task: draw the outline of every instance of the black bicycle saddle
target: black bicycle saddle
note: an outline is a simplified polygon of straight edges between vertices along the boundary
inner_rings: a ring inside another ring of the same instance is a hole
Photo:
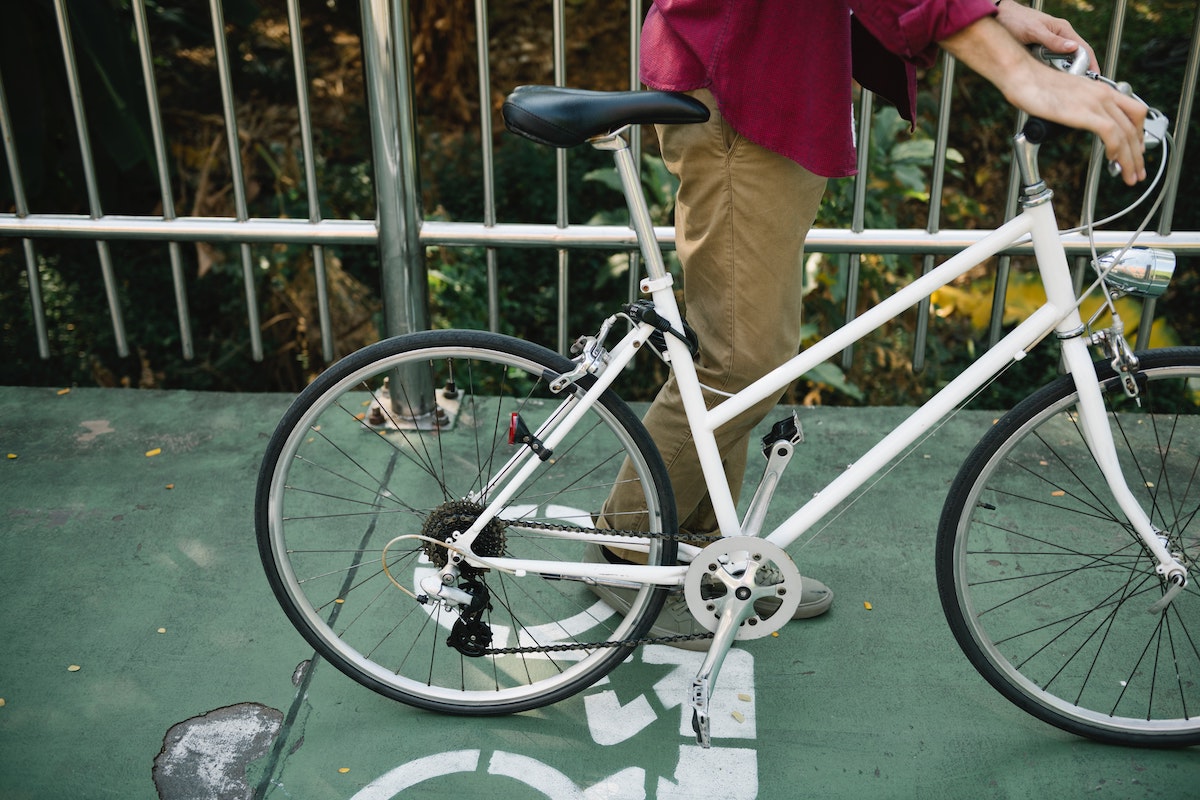
[[[539,143],[561,148],[575,147],[592,137],[608,133],[630,124],[677,124],[703,122],[709,118],[708,109],[703,103],[685,94],[657,91],[635,91],[607,92],[538,85],[519,86],[506,99],[501,110],[506,126],[510,131]]]

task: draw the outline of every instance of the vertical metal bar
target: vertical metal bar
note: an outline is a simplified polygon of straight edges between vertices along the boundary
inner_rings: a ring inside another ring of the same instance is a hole
[[[987,342],[988,350],[1001,339],[1008,284],[1011,273],[1012,256],[1001,255],[998,260],[996,276],[994,287]],[[1008,193],[1004,221],[1011,219],[1016,213],[1020,187],[1020,177],[1015,159],[1010,165]],[[1022,111],[1017,112],[1016,130],[1022,130],[1028,115]],[[1040,11],[1044,0],[1032,0],[1031,7]]]
[[[304,163],[307,200],[310,223],[321,222],[321,216],[315,162],[315,154],[302,31],[297,0],[288,0],[287,6],[292,56],[297,95],[297,103]],[[334,345],[328,291],[328,282],[323,246],[313,245],[311,249],[314,263],[314,271],[323,359],[327,364],[334,359]]]
[[[865,225],[865,200],[869,163],[869,149],[873,108],[873,94],[864,88],[861,93],[858,129],[857,173],[855,179],[851,230],[855,233],[863,232]],[[861,254],[849,253],[847,260],[845,322],[851,322],[857,315],[858,282],[860,274]],[[842,354],[842,369],[849,370],[853,365],[853,345],[846,347]]]
[[[164,222],[175,219],[176,215],[170,182],[163,127],[150,48],[147,19],[144,0],[136,0],[133,6],[138,45],[152,138],[155,151],[155,163],[158,174]],[[177,242],[169,242],[168,248],[174,291],[182,354],[187,361],[194,357],[194,348],[181,255],[181,248]]]
[[[1200,70],[1200,3],[1198,3],[1194,23],[1193,33],[1178,107],[1175,118],[1174,151],[1169,155],[1170,159],[1167,170],[1165,196],[1157,230],[1159,234],[1165,235],[1171,232],[1189,125],[1197,90],[1197,75]],[[1157,299],[1144,299],[1135,348],[1141,351],[1148,348]]]
[[[489,22],[487,0],[475,0],[480,116],[480,131],[484,197],[483,202],[483,220],[485,228],[493,228],[496,223],[494,148],[490,86]],[[497,251],[489,246],[486,251],[488,319],[489,330],[499,332],[499,297]]]
[[[239,135],[232,89],[228,49],[221,0],[210,0],[215,52],[221,93],[236,217],[240,222],[248,219],[244,177],[241,160]],[[240,244],[240,253],[252,355],[254,361],[262,361],[264,356],[251,249],[248,243]]]
[[[411,104],[410,45],[408,25],[409,5],[407,0],[361,0],[364,60],[371,126],[380,257],[385,305],[385,318],[389,336],[428,328],[427,290],[423,250],[420,244],[420,196],[417,190],[415,138]],[[409,416],[421,417],[434,411],[435,399],[432,381],[427,370],[408,370],[396,379],[402,380],[407,391],[391,393],[395,412]]]
[[[1198,72],[1200,72],[1200,1],[1197,6],[1188,58],[1182,83],[1180,100],[1175,117],[1174,150],[1170,155],[1167,176],[1167,188],[1161,212],[1158,232],[1165,235],[1171,232],[1188,133],[1198,88]]]
[[[103,216],[97,185],[86,116],[84,108],[69,23],[64,0],[55,0],[55,8],[69,89],[71,97],[81,157],[88,194],[91,219],[97,219]],[[105,240],[97,240],[96,245],[102,273],[118,355],[123,358],[129,356],[129,351],[108,244]]]
[[[629,42],[630,53],[629,76],[629,85],[631,90],[637,90],[641,87],[640,76],[640,36],[643,16],[641,0],[630,0],[630,19]],[[633,250],[629,254],[628,287],[628,300],[632,303],[638,298],[640,291],[641,256],[639,251]],[[640,174],[642,167],[642,135],[640,126],[635,126],[630,130],[631,154]]]
[[[940,90],[939,109],[931,183],[927,232],[933,235],[939,231],[945,173],[946,155],[948,143],[948,129],[952,97],[955,59],[947,52],[943,59],[943,72]],[[918,303],[914,348],[912,362],[913,371],[918,373],[924,370],[926,345],[928,337],[930,298],[926,297]],[[923,259],[922,275],[934,268],[934,257],[927,254]]]
[[[987,341],[987,346],[990,350],[1001,338],[1008,286],[1011,273],[1012,256],[1002,255],[998,259]],[[1009,185],[1004,222],[1015,216],[1020,188],[1020,181],[1015,162],[1009,172]],[[1018,129],[1023,126],[1026,115],[1022,111],[1018,120]]]
[[[1113,7],[1113,16],[1110,22],[1108,42],[1103,60],[1103,73],[1110,78],[1115,78],[1117,74],[1121,39],[1125,23],[1127,0],[1115,0]],[[1093,208],[1098,194],[1101,166],[1104,159],[1104,146],[1097,136],[1093,138],[1084,191],[1083,209]],[[1076,294],[1081,291],[1087,269],[1091,261],[1090,257],[1080,256],[1075,259],[1073,276]],[[1080,224],[1085,222],[1081,215]]]
[[[29,211],[20,170],[13,132],[13,125],[4,89],[2,75],[0,75],[0,135],[3,139],[6,158],[10,168],[10,179],[12,187],[17,217],[26,217]],[[39,355],[44,360],[50,358],[50,351],[46,326],[40,278],[33,247],[32,239],[24,238],[22,242],[25,258],[31,306]]]
[[[385,291],[389,300],[402,295],[403,303],[391,303],[392,311],[388,313],[390,330],[405,332],[425,330],[429,328],[427,275],[424,250],[419,240],[423,211],[420,191],[411,70],[410,0],[393,0],[395,12],[391,21],[391,38],[393,42],[396,107],[400,150],[400,210],[402,222],[404,269],[392,277],[404,279],[402,286],[387,287],[385,271]]]
[[[568,336],[567,325],[569,277],[569,251],[559,248],[557,262],[558,303],[557,320],[557,348],[560,353],[566,353]],[[565,86],[565,15],[564,0],[553,0],[553,46],[554,80],[556,86]],[[566,149],[557,148],[555,152],[556,158],[556,227],[565,228],[568,224],[567,167]]]

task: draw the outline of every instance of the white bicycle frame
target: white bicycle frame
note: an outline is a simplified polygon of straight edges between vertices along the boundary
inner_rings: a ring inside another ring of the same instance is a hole
[[[788,546],[1014,360],[1019,360],[1053,330],[1061,340],[1063,360],[1077,387],[1079,419],[1084,436],[1120,508],[1159,563],[1158,572],[1181,589],[1187,572],[1167,550],[1149,518],[1130,491],[1120,467],[1072,282],[1048,191],[1043,187],[1025,200],[1019,215],[749,386],[707,409],[688,346],[676,336],[666,335],[667,351],[692,431],[709,494],[723,537],[744,535],[714,436],[714,430],[783,388],[984,261],[1030,236],[1048,301],[770,533],[763,538],[780,547]],[[613,152],[648,275],[641,285],[659,315],[681,332],[683,326],[670,274],[666,271],[627,142],[620,131],[591,141],[595,147]],[[688,566],[615,565],[469,556],[470,561],[517,575],[542,574],[608,584],[682,586]],[[535,434],[543,448],[553,450],[644,345],[656,328],[643,320],[613,347],[593,386],[579,396],[572,395]],[[492,498],[488,508],[455,544],[463,550],[489,520],[500,515],[519,487],[535,473],[541,463],[529,448],[521,448],[481,494]],[[589,534],[588,540],[635,547],[638,539]]]

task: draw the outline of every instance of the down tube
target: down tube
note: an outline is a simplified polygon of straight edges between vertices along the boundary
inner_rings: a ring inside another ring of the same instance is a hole
[[[1061,309],[1047,304],[1041,307],[1003,339],[929,400],[839,476],[765,538],[782,547],[789,545],[904,450],[1013,360],[1022,358],[1026,350],[1053,328],[1062,314]]]

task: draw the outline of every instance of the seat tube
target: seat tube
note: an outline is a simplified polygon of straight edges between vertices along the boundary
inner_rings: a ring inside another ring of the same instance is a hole
[[[627,141],[620,135],[614,134],[592,140],[593,147],[612,152],[631,217],[631,221],[646,267],[647,279],[642,282],[642,290],[649,294],[656,311],[676,329],[683,330],[683,321],[674,293],[672,276],[667,272],[640,183],[639,173]],[[693,435],[693,439],[720,529],[725,536],[737,535],[740,525],[713,431],[708,427],[707,410],[691,354],[684,343],[672,336],[667,336],[666,341],[671,360],[671,364]]]

